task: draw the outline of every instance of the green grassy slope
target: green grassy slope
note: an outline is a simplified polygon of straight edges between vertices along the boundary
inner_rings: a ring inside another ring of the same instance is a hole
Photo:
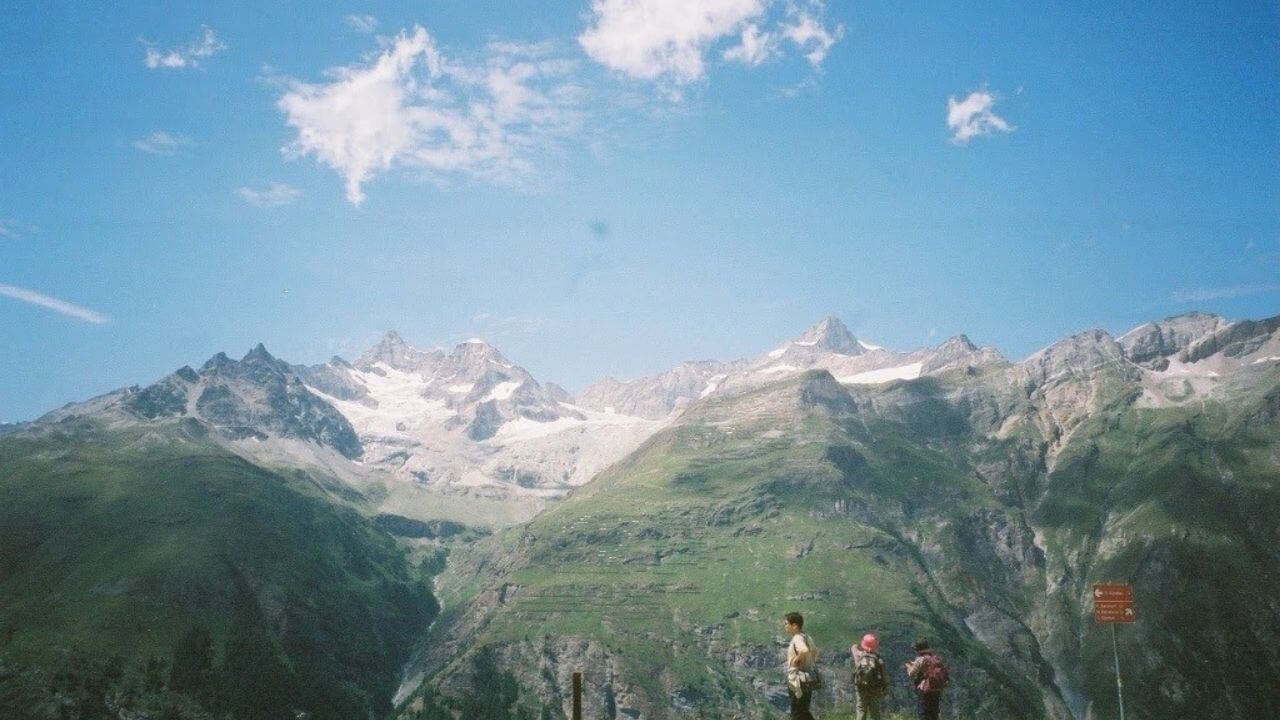
[[[1092,625],[1088,593],[1093,581],[1132,581],[1141,621],[1119,631],[1131,718],[1193,715],[1207,701],[1230,717],[1264,716],[1280,677],[1280,555],[1280,373],[1273,371],[1250,389],[1190,406],[1143,410],[1121,369],[1104,368],[1072,385],[1074,417],[1037,405],[1003,376],[943,377],[863,389],[848,397],[819,373],[734,397],[712,398],[536,521],[455,556],[438,585],[446,610],[437,632],[430,693],[466,688],[470,654],[491,652],[523,688],[528,707],[564,708],[569,673],[577,667],[588,673],[588,705],[598,714],[643,712],[644,717],[770,717],[781,701],[781,614],[793,608],[805,612],[833,679],[847,670],[846,648],[866,630],[877,630],[894,668],[917,633],[932,638],[954,669],[947,716],[1002,718],[1110,716],[1116,711],[1108,629]],[[830,712],[849,708],[849,687],[838,681],[821,698]],[[899,676],[892,707],[907,709],[911,693]],[[1045,423],[1044,412],[1058,412],[1069,432]]]
[[[55,716],[59,705],[69,704],[87,718],[104,703],[182,708],[197,717],[201,706],[242,717],[279,717],[298,708],[317,718],[358,718],[387,708],[401,665],[437,609],[426,583],[406,564],[394,541],[353,510],[329,501],[317,486],[258,468],[216,446],[195,422],[112,430],[79,421],[39,434],[15,434],[0,440],[0,667],[0,708],[32,717]]]
[[[833,681],[847,673],[847,647],[869,629],[878,632],[895,667],[906,659],[910,640],[921,633],[935,638],[971,680],[955,692],[953,701],[970,710],[1011,717],[1039,699],[1037,690],[956,624],[912,538],[918,528],[970,513],[995,501],[970,470],[947,453],[911,439],[916,431],[897,421],[855,422],[837,406],[848,399],[821,396],[834,391],[829,376],[819,374],[702,406],[527,528],[510,532],[471,566],[486,569],[469,577],[463,562],[440,581],[452,623],[466,627],[468,647],[494,647],[512,659],[549,652],[564,655],[566,639],[591,646],[590,663],[607,665],[613,688],[592,702],[660,718],[698,712],[732,712],[751,717],[767,714],[781,699],[781,615],[792,608],[805,613]],[[531,694],[555,698],[563,667],[530,676]],[[847,683],[833,682],[824,703],[849,705]],[[504,553],[508,563],[495,584],[484,581]],[[440,672],[446,678],[466,665],[456,658]],[[905,704],[910,691],[899,677],[896,697]]]

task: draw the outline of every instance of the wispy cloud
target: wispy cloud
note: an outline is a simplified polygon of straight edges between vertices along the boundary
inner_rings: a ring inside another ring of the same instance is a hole
[[[725,61],[736,62],[752,67],[759,65],[780,53],[780,42],[777,33],[761,30],[759,26],[754,23],[748,23],[741,31],[739,43],[725,50],[722,56]]]
[[[1171,292],[1171,300],[1179,303],[1202,302],[1206,301],[1280,292],[1280,284],[1254,284],[1229,287],[1186,289],[1179,289]]]
[[[301,190],[285,183],[275,182],[262,190],[255,190],[248,187],[240,187],[234,192],[249,204],[262,208],[278,207],[291,204],[297,201],[303,194]]]
[[[133,141],[132,146],[136,149],[154,155],[169,156],[176,153],[183,148],[190,147],[193,143],[189,138],[183,135],[157,130],[146,136]]]
[[[298,135],[283,151],[293,157],[311,156],[338,172],[345,180],[347,200],[358,205],[365,199],[364,186],[373,177],[397,167],[418,171],[432,178],[443,179],[457,175],[503,184],[517,184],[533,172],[532,155],[551,148],[580,126],[582,87],[569,80],[576,63],[562,58],[538,57],[490,45],[485,56],[471,63],[445,57],[425,28],[416,27],[393,38],[382,52],[367,62],[328,69],[329,83],[287,82],[288,91],[276,103]]]
[[[997,134],[1005,134],[1013,132],[1016,128],[994,113],[993,109],[997,99],[993,94],[985,90],[971,92],[963,101],[953,96],[948,99],[947,124],[952,133],[951,142],[957,145],[966,145],[972,138]]]
[[[20,239],[31,234],[40,233],[40,227],[20,221],[8,218],[6,219],[0,219],[0,238],[16,239]]]
[[[371,15],[365,14],[350,14],[344,17],[344,21],[349,27],[358,32],[367,34],[371,34],[375,32],[379,24],[377,18]]]
[[[200,67],[204,60],[221,51],[227,49],[227,45],[220,40],[209,26],[202,26],[200,35],[188,45],[165,50],[144,39],[140,40],[146,48],[144,63],[150,69],[183,69]]]
[[[14,299],[51,310],[82,321],[94,324],[102,324],[110,321],[107,317],[97,312],[72,303],[25,288],[0,283],[0,294]]]
[[[812,11],[791,9],[791,18],[781,26],[781,34],[798,47],[815,70],[820,68],[830,50],[843,35],[844,29],[841,24],[832,29],[827,28]],[[815,3],[817,8],[821,8],[821,3]]]
[[[819,68],[833,45],[843,34],[843,26],[828,28],[822,20],[823,0],[781,3],[774,0],[593,0],[588,17],[588,26],[577,39],[588,56],[607,67],[636,79],[682,85],[705,79],[707,55],[721,47],[720,58],[753,67],[781,54],[784,41],[798,48],[815,68]]]

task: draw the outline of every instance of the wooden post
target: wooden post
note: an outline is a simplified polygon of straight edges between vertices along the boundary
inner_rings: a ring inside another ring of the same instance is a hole
[[[572,679],[573,684],[572,715],[572,720],[583,720],[582,711],[582,672],[574,672]]]
[[[1113,654],[1115,665],[1115,669],[1119,707],[1119,714],[1120,720],[1124,720],[1125,716],[1123,697],[1123,689],[1119,663],[1118,660],[1118,651],[1116,641],[1116,636],[1115,623],[1111,623],[1111,628],[1113,644]]]

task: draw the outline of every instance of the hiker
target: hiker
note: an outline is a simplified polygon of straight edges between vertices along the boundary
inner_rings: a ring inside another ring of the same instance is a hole
[[[880,720],[882,700],[888,689],[888,678],[884,663],[878,652],[878,640],[874,634],[869,633],[864,635],[860,643],[851,648],[853,666],[852,681],[856,690],[856,720]]]
[[[790,720],[815,720],[809,709],[814,691],[820,682],[816,670],[817,648],[807,633],[803,632],[804,619],[800,613],[794,611],[786,614],[783,622],[785,630],[790,637],[787,650],[787,661],[786,666],[788,695],[790,702]]]
[[[918,695],[917,716],[919,720],[938,720],[940,711],[940,701],[941,693],[948,681],[948,672],[941,660],[930,648],[927,639],[921,638],[916,640],[914,647],[916,658],[905,664],[905,669]]]

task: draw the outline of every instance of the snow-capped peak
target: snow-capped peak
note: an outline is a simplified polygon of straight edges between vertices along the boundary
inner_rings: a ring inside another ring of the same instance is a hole
[[[490,363],[509,370],[514,367],[499,350],[481,339],[472,338],[456,346],[448,357],[451,362],[464,368],[479,370]]]
[[[867,349],[857,340],[843,323],[836,316],[832,315],[825,318],[810,328],[799,338],[791,342],[792,346],[805,347],[820,351],[832,352],[845,355],[859,355]]]

